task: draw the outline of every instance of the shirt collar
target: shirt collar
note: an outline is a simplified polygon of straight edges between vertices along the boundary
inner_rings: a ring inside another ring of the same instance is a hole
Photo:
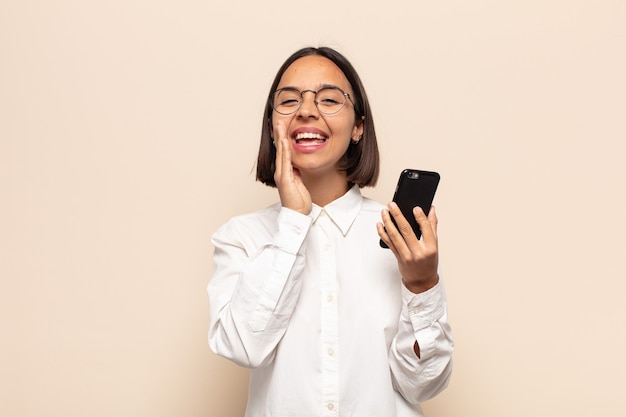
[[[344,236],[346,235],[357,216],[357,215],[361,208],[363,199],[358,185],[354,185],[347,193],[323,207],[313,204],[311,216],[315,222],[322,212],[325,212],[333,222],[342,232]]]

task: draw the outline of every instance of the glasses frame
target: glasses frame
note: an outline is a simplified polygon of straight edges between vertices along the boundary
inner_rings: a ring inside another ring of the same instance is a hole
[[[336,114],[343,109],[346,103],[346,98],[351,102],[354,107],[354,102],[349,93],[347,93],[339,87],[333,85],[329,85],[323,87],[318,90],[311,90],[309,89],[301,91],[294,87],[285,87],[278,89],[272,93],[270,103],[273,110],[282,115],[291,115],[297,112],[301,107],[304,101],[303,93],[309,92],[314,94],[314,102],[316,107],[321,114],[326,115],[332,115]],[[327,112],[320,109],[319,104],[317,97],[318,92],[327,89],[334,89],[340,91],[344,97],[344,101],[339,108],[335,111],[331,112]],[[293,111],[286,113],[280,111],[276,109],[274,105],[274,101],[277,94],[282,91],[289,91],[298,92],[300,95],[300,99],[299,104],[295,107]]]

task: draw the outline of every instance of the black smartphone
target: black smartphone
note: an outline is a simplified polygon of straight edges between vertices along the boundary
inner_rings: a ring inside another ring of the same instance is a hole
[[[440,179],[440,175],[436,172],[411,169],[404,169],[400,175],[396,189],[394,193],[393,200],[399,207],[404,216],[410,224],[418,239],[421,237],[421,232],[413,213],[413,207],[420,206],[427,216],[431,207]],[[389,248],[381,239],[380,246],[384,248]],[[396,223],[392,216],[394,224]]]

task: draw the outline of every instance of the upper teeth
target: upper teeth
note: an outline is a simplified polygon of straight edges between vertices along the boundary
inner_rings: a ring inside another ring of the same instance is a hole
[[[322,135],[317,133],[309,132],[304,132],[302,133],[298,133],[295,138],[296,140],[305,139],[320,139],[322,140],[327,139]]]

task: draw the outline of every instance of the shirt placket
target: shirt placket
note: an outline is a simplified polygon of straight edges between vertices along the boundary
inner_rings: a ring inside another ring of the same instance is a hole
[[[337,296],[336,255],[333,233],[334,226],[326,212],[322,210],[319,220],[319,224],[322,231],[322,239],[320,240],[322,257],[321,268],[321,326],[320,349],[322,372],[322,415],[326,417],[335,417],[339,415],[338,386],[339,381],[338,366],[338,329]]]

